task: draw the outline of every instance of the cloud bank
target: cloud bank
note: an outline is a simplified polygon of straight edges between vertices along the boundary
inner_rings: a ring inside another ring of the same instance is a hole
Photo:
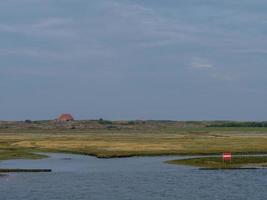
[[[141,118],[154,119],[266,119],[265,113],[262,108],[266,107],[266,62],[267,42],[266,37],[267,3],[261,0],[249,1],[186,1],[112,0],[71,1],[37,0],[0,1],[0,86],[1,92],[0,119],[50,118],[62,112],[72,112],[79,118],[84,118],[137,119]]]

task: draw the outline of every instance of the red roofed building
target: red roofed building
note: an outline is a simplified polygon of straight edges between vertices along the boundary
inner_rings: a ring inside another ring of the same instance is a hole
[[[62,114],[57,120],[62,122],[73,121],[74,121],[74,119],[71,114]]]

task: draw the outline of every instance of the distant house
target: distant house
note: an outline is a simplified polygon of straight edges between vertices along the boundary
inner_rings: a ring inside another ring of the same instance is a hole
[[[57,120],[57,121],[64,122],[70,121],[74,121],[74,119],[71,114],[62,114]]]

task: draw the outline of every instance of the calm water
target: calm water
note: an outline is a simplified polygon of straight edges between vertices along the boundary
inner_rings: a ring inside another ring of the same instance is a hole
[[[173,157],[152,157],[113,159],[104,160],[92,157],[75,155],[61,154],[49,154],[51,157],[47,159],[34,161],[24,160],[16,160],[1,162],[0,168],[49,168],[54,169],[52,173],[9,174],[9,176],[0,178],[0,200],[87,200],[155,200],[159,199],[178,200],[218,200],[226,199],[245,200],[243,199],[254,200],[258,199],[262,200],[266,199],[267,191],[267,170],[222,171],[200,171],[194,168],[164,164],[163,161],[173,159]]]

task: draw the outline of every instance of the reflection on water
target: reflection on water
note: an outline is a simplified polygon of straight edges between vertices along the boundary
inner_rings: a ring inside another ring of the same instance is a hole
[[[127,199],[136,200],[142,199],[149,200],[162,199],[175,200],[179,199],[186,200],[195,200],[199,199],[203,200],[226,199],[247,200],[265,199],[267,194],[266,190],[267,186],[267,170],[221,171],[200,171],[194,168],[164,164],[163,161],[173,159],[178,157],[140,157],[117,159],[98,159],[93,157],[64,154],[49,154],[51,158],[40,160],[16,160],[1,162],[0,168],[50,168],[54,171],[51,173],[34,173],[10,174],[8,177],[0,178],[0,200],[19,200],[23,199],[32,200],[70,200],[74,199],[85,200],[104,200],[108,199],[113,200]]]

